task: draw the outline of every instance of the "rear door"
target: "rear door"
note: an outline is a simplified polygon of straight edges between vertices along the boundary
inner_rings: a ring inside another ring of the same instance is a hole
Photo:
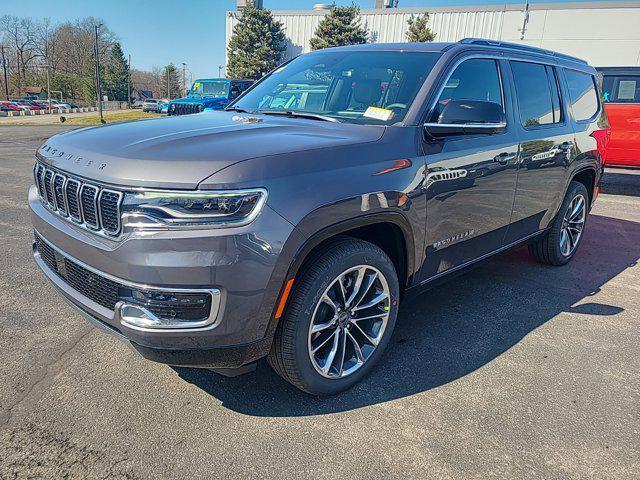
[[[546,227],[554,215],[565,187],[569,163],[575,152],[574,132],[567,114],[567,103],[561,87],[560,72],[556,67],[532,61],[509,60],[510,79],[514,89],[517,111],[517,127],[520,140],[520,157],[518,167],[518,179],[512,219],[505,242],[508,244],[526,237]]]
[[[611,129],[611,135],[607,144],[605,160],[609,164],[629,166],[640,166],[640,68],[627,69],[604,69],[603,90],[604,105]]]
[[[504,84],[504,62],[493,58],[467,58],[457,65],[448,77],[429,120],[434,122],[440,108],[451,100],[473,100],[488,101],[502,105],[508,126],[502,131],[494,134],[459,135],[425,143],[425,156],[426,170],[425,189],[427,201],[426,254],[422,277],[424,281],[461,266],[501,247],[510,221],[516,185],[518,149],[518,137],[513,115],[511,94]]]

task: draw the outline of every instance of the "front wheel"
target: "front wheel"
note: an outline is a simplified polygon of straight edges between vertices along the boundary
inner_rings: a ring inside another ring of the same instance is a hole
[[[379,359],[388,343],[394,327],[398,309],[398,279],[393,263],[380,248],[366,241],[343,237],[325,246],[304,269],[294,287],[294,292],[285,316],[279,324],[268,361],[277,373],[295,386],[306,392],[317,395],[330,395],[348,389],[364,377]]]
[[[548,232],[540,239],[529,245],[529,250],[532,256],[541,263],[558,266],[568,263],[573,257],[580,245],[586,221],[589,204],[588,192],[582,183],[572,181],[570,185],[562,205]]]

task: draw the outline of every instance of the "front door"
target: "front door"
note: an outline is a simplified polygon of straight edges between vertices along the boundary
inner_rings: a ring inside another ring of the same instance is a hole
[[[517,177],[518,143],[510,92],[503,87],[504,67],[503,62],[489,58],[470,58],[459,64],[449,77],[436,105],[434,115],[451,100],[477,100],[498,103],[503,107],[507,122],[507,128],[497,134],[459,135],[425,143],[425,156],[426,170],[425,187],[427,202],[426,242],[426,253],[421,280],[426,281],[502,247],[506,230],[510,222]]]

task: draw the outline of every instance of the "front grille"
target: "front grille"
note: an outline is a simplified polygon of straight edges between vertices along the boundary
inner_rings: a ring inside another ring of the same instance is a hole
[[[36,249],[47,267],[74,289],[101,306],[113,311],[118,301],[122,299],[130,300],[133,296],[133,291],[131,287],[107,278],[88,269],[62,254],[50,245],[36,233],[35,238]],[[163,305],[158,302],[149,301],[143,306],[160,318],[169,319],[177,318],[196,321],[202,320],[208,317],[211,307],[211,300],[209,296],[206,301],[196,304],[175,305],[169,306]],[[140,289],[136,291],[143,295],[152,297],[160,295],[182,297],[190,295],[168,291],[164,292],[151,292]]]
[[[201,104],[185,103],[176,103],[170,105],[168,109],[168,115],[186,115],[190,114],[199,113],[203,111],[205,107]]]
[[[93,184],[85,182],[78,178],[69,177],[64,173],[45,166],[38,161],[34,168],[34,177],[40,198],[43,204],[61,216],[70,218],[74,222],[95,232],[113,237],[119,236],[121,229],[121,211],[122,192],[109,189]]]

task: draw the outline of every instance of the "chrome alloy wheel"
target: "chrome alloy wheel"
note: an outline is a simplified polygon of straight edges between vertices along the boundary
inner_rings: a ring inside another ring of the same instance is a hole
[[[388,322],[391,306],[391,298],[388,284],[383,274],[376,268],[366,265],[360,265],[348,269],[335,278],[325,291],[314,309],[308,335],[308,352],[315,370],[325,377],[333,379],[344,378],[361,368],[374,352],[383,336]]]
[[[569,257],[575,250],[581,237],[586,218],[586,198],[581,194],[577,194],[570,202],[563,219],[560,236],[560,251],[565,257]]]

